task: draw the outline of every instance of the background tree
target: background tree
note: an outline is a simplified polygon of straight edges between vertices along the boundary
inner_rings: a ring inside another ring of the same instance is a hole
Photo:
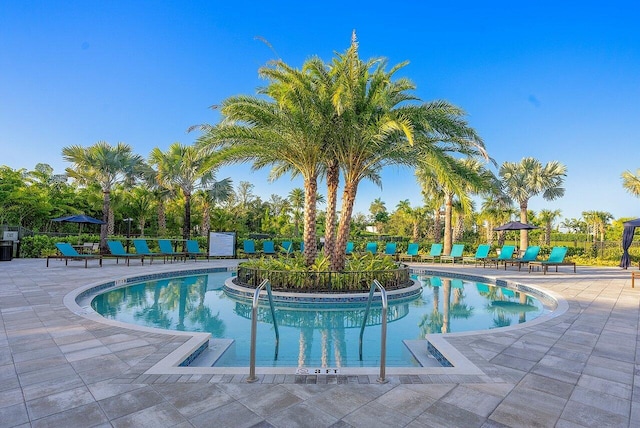
[[[525,157],[518,163],[504,162],[500,168],[499,173],[503,183],[505,193],[519,204],[520,214],[520,220],[523,224],[528,222],[527,216],[528,202],[533,197],[541,193],[545,200],[554,200],[563,196],[565,190],[562,186],[566,175],[566,166],[556,161],[552,161],[543,166],[539,160],[531,157]],[[520,249],[525,250],[528,246],[528,230],[520,230]]]
[[[100,251],[107,252],[106,241],[108,230],[110,207],[110,193],[112,188],[116,183],[127,182],[131,183],[142,175],[144,162],[140,156],[133,154],[131,147],[124,143],[118,143],[113,147],[106,142],[101,141],[90,147],[84,147],[77,145],[67,146],[62,149],[63,159],[73,165],[66,169],[67,175],[82,185],[88,185],[92,183],[99,183],[103,196],[103,210],[102,220],[106,223],[101,226],[100,239]]]

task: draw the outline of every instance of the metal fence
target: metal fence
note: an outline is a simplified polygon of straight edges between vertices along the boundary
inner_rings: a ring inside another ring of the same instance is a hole
[[[273,289],[282,291],[287,290],[317,292],[336,292],[367,291],[374,279],[379,281],[385,289],[390,290],[407,287],[411,284],[408,267],[401,266],[394,270],[372,271],[324,272],[292,271],[279,271],[258,269],[238,266],[236,282],[240,285],[256,289],[264,279],[268,279]]]

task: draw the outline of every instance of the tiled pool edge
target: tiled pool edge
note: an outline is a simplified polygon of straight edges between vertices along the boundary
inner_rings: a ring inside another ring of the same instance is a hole
[[[235,270],[228,267],[206,268],[177,270],[146,275],[127,277],[112,281],[95,283],[80,287],[64,296],[64,305],[75,314],[94,321],[136,331],[149,332],[166,335],[190,337],[181,345],[146,371],[146,375],[247,375],[249,367],[196,367],[180,366],[184,361],[195,359],[209,344],[210,334],[206,333],[172,331],[124,323],[104,318],[87,306],[82,307],[77,301],[88,298],[92,294],[111,288],[123,286],[140,281],[159,279],[171,276],[185,276]],[[449,333],[444,335],[429,335],[426,342],[436,349],[438,354],[450,361],[453,367],[386,367],[386,373],[392,376],[413,375],[484,375],[484,373],[446,340],[447,336],[484,335],[486,331],[476,332]],[[419,274],[443,276],[485,282],[553,299],[556,303],[555,310],[525,324],[501,328],[500,331],[524,328],[543,322],[561,315],[569,308],[565,300],[551,292],[511,281],[500,280],[492,277],[454,273],[446,271],[413,267]],[[256,367],[257,375],[290,375],[295,374],[296,367]],[[341,375],[377,375],[378,367],[367,367],[365,368],[341,368]]]

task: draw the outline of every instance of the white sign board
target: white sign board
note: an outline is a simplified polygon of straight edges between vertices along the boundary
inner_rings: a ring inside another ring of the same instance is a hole
[[[235,257],[235,252],[236,236],[235,232],[210,232],[209,241],[209,256],[214,257]]]
[[[17,241],[18,239],[18,235],[19,235],[18,231],[4,231],[3,236],[3,240],[8,241]]]

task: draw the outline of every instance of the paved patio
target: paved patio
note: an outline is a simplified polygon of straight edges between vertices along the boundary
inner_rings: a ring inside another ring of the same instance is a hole
[[[429,427],[434,426],[493,427],[505,426],[522,427],[640,426],[640,390],[635,383],[638,371],[638,332],[640,313],[640,289],[631,289],[630,273],[617,268],[579,268],[576,275],[568,267],[547,274],[431,264],[433,268],[497,277],[543,288],[563,297],[569,303],[566,313],[537,325],[471,335],[445,336],[447,341],[481,370],[481,374],[426,374],[388,375],[389,384],[377,384],[373,375],[298,376],[293,374],[261,375],[258,382],[247,385],[244,374],[144,374],[147,370],[187,341],[185,336],[127,329],[87,319],[70,311],[63,303],[64,295],[82,285],[134,275],[194,267],[194,262],[127,266],[106,259],[101,269],[94,263],[86,270],[80,263],[53,261],[47,269],[44,260],[17,259],[0,263],[0,426],[69,427],[109,426],[118,427],[227,427]],[[236,265],[233,260],[195,262],[196,267]]]

